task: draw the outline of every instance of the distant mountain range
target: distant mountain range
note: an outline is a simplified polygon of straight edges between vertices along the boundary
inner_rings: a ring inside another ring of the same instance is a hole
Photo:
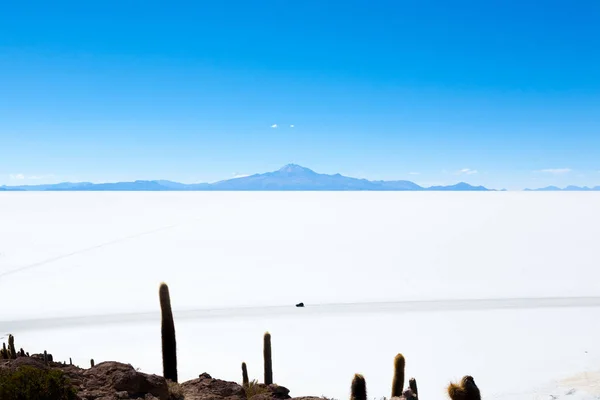
[[[124,182],[95,184],[90,182],[48,184],[44,185],[0,186],[0,191],[494,191],[481,186],[473,186],[463,182],[449,186],[422,187],[413,182],[404,180],[392,181],[372,181],[343,176],[339,174],[331,175],[317,173],[307,168],[293,164],[289,164],[276,171],[231,179],[212,183],[186,184],[163,180]]]
[[[526,191],[600,191],[600,186],[596,186],[591,188],[586,186],[582,187],[576,186],[572,186],[572,185],[561,189],[561,188],[554,186],[550,186],[542,188],[534,189],[523,189]]]

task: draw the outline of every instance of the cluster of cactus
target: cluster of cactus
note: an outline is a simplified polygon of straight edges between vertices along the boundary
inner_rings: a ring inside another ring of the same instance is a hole
[[[18,357],[24,357],[25,353],[22,348],[17,352],[14,342],[14,336],[11,334],[9,334],[8,339],[8,349],[5,342],[0,350],[0,359],[15,359]]]
[[[161,329],[163,372],[164,378],[173,382],[177,382],[177,358],[175,328],[168,286],[163,281],[159,289],[159,296],[161,311]],[[406,360],[403,355],[399,353],[394,357],[394,376],[393,376],[391,397],[407,400],[418,400],[418,390],[415,378],[410,378],[408,388],[404,389]],[[464,376],[459,384],[451,383],[446,390],[451,400],[481,400],[480,392],[471,376]],[[271,347],[271,333],[266,332],[263,338],[264,384],[269,385],[273,384],[272,356]],[[366,380],[361,374],[355,374],[351,386],[351,400],[367,400]],[[242,385],[247,388],[250,384],[246,363],[242,361]],[[0,354],[0,359],[7,351],[5,345]],[[92,358],[90,366],[94,367],[94,362]],[[12,341],[9,336],[9,345]]]
[[[19,357],[30,357],[29,352],[25,352],[23,348],[16,350],[15,342],[13,334],[9,334],[8,339],[8,346],[4,342],[1,349],[0,347],[0,360],[6,359],[7,360],[15,359]],[[54,362],[52,354],[51,354],[44,350],[43,354],[33,355],[35,357],[42,359],[45,364],[53,363]],[[69,365],[73,365],[71,357],[69,359]],[[57,362],[65,366],[68,364],[65,362]],[[92,362],[93,365],[93,359]]]
[[[418,394],[416,381],[413,377],[409,381],[409,388],[405,390],[404,388],[405,372],[405,357],[401,354],[397,354],[394,359],[394,373],[392,383],[391,397],[396,398],[418,400]],[[351,387],[351,400],[367,400],[366,382],[364,376],[360,374],[355,374]]]
[[[264,385],[273,385],[272,355],[271,350],[271,334],[268,332],[266,332],[263,337],[263,349],[264,371]],[[250,383],[248,375],[247,366],[245,362],[242,362],[242,386],[247,387]]]
[[[402,354],[398,354],[394,360],[394,375],[392,383],[392,390],[391,397],[393,398],[418,400],[418,390],[415,378],[410,379],[408,388],[404,390],[405,368],[405,359]],[[464,376],[459,384],[452,383],[447,387],[448,394],[451,400],[481,400],[480,392],[471,376]],[[355,374],[351,387],[351,400],[367,400],[366,380],[361,374]]]

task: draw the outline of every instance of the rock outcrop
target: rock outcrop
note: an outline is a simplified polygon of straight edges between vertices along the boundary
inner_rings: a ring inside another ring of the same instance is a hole
[[[114,362],[104,362],[93,366],[95,367],[85,370],[82,374],[83,380],[80,385],[80,390],[78,394],[82,399],[90,400],[127,399],[136,399],[140,398],[148,400],[152,399],[165,400],[169,400],[169,392],[167,381],[162,377],[155,375],[150,375],[138,372],[131,365]]]
[[[234,382],[225,381],[212,378],[209,374],[203,373],[196,379],[185,382],[180,385],[181,390],[184,395],[185,400],[246,400],[246,394],[242,386]]]

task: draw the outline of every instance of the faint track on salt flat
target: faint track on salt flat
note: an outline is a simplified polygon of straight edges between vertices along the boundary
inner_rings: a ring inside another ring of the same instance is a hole
[[[442,300],[407,301],[387,302],[355,303],[321,304],[309,305],[303,308],[297,308],[293,306],[241,307],[206,309],[195,309],[174,311],[174,316],[177,321],[213,319],[253,318],[276,317],[298,317],[331,314],[339,315],[361,313],[373,314],[378,313],[435,312],[525,309],[573,308],[594,307],[600,307],[600,297],[554,297],[550,298],[525,298]],[[120,324],[160,323],[160,312],[141,312],[49,318],[0,321],[0,328],[2,332],[11,332],[99,325]]]
[[[35,268],[80,254],[123,242],[129,240],[156,233],[165,230],[173,228],[181,224],[175,224],[151,230],[116,239],[100,244],[50,258],[45,260],[22,266],[4,272],[0,272],[0,279],[26,270]]]

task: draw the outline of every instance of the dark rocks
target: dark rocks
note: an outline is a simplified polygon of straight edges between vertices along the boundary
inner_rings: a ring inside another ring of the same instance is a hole
[[[307,396],[303,397],[297,397],[291,399],[293,400],[327,400],[327,399],[323,397],[310,396]]]
[[[283,400],[292,399],[289,395],[289,389],[275,384],[267,385],[261,384],[257,384],[260,393],[252,396],[251,399],[254,400]]]
[[[104,362],[96,365],[92,368],[82,369],[76,366],[62,363],[51,362],[45,363],[42,354],[35,357],[19,357],[14,360],[0,360],[0,370],[5,368],[16,369],[22,366],[28,366],[44,370],[53,369],[59,369],[69,378],[70,382],[77,391],[77,396],[82,400],[182,400],[248,400],[246,390],[237,383],[212,378],[209,374],[203,373],[196,379],[179,384],[168,382],[161,376],[145,374],[137,371],[131,365],[114,362]],[[286,400],[291,399],[288,388],[277,385],[256,384],[259,393],[252,396],[251,400]],[[324,400],[318,397],[303,397],[296,400]]]
[[[93,368],[86,370],[82,373],[83,381],[81,384],[79,396],[89,400],[93,400],[106,398],[125,399],[145,398],[149,395],[160,400],[169,400],[169,392],[166,380],[162,377],[155,375],[150,375],[138,372],[130,365],[113,362],[105,362],[97,365]],[[128,397],[124,397],[126,393]]]
[[[284,400],[292,398],[289,395],[290,390],[282,386],[281,386],[273,384],[268,386],[267,388],[271,394],[272,399],[279,399]]]
[[[180,387],[185,397],[185,400],[246,400],[246,394],[242,386],[237,383],[214,379],[207,373],[203,373],[198,378],[181,384]]]

